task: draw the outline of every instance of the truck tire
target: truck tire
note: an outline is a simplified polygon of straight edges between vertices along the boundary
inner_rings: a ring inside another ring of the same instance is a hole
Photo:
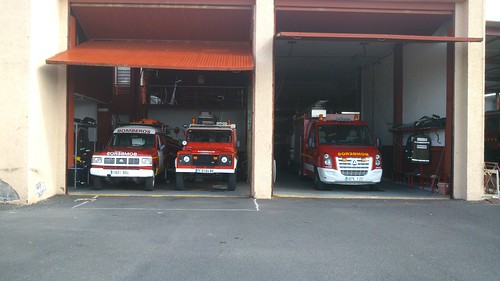
[[[315,169],[314,183],[315,185],[316,190],[325,190],[326,188],[326,184],[321,181],[317,169]]]
[[[94,189],[98,190],[102,190],[103,188],[103,179],[100,177],[94,176],[92,177],[93,185]]]
[[[152,177],[146,178],[145,183],[145,189],[148,191],[153,191],[154,189],[155,182],[155,178],[154,176]]]
[[[183,190],[184,188],[184,174],[182,173],[176,173],[176,179],[175,190]]]
[[[236,173],[231,173],[233,174],[229,174],[228,181],[228,191],[234,191],[236,188]]]

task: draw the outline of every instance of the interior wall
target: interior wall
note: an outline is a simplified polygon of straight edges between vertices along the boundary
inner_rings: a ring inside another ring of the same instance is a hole
[[[74,118],[78,118],[82,120],[87,117],[97,120],[97,108],[98,104],[95,102],[89,100],[76,98],[75,101],[74,114]],[[97,137],[96,134],[96,130],[89,130],[88,135],[90,141],[96,141]]]
[[[441,117],[446,117],[446,67],[447,47],[445,43],[436,43],[434,44],[409,44],[404,46],[403,53],[403,123],[411,123],[416,121],[425,116],[430,117],[437,115]],[[443,129],[428,134],[432,142],[432,146],[444,146],[445,133]]]
[[[114,76],[113,68],[108,67],[82,66],[73,67],[75,78],[75,92],[83,96],[103,102],[110,102],[112,98],[113,88],[113,74]]]
[[[363,120],[369,122],[371,128],[374,136],[381,139],[383,145],[392,145],[393,134],[388,130],[392,127],[393,119],[393,81],[394,77],[393,72],[393,63],[394,57],[391,55],[385,58],[384,58],[378,63],[365,67],[362,73],[362,112]]]

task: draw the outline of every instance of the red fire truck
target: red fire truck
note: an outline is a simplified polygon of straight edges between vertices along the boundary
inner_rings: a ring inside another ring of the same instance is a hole
[[[182,143],[184,148],[177,153],[176,164],[176,189],[181,191],[184,187],[184,183],[185,179],[191,179],[207,177],[227,177],[228,187],[228,191],[234,191],[236,187],[236,171],[238,158],[237,153],[237,142],[236,125],[229,122],[216,122],[216,120],[200,121],[200,117],[197,123],[194,118],[187,129],[185,139]]]
[[[146,190],[153,191],[155,184],[155,179],[166,180],[168,170],[174,168],[174,160],[177,152],[181,148],[179,142],[173,139],[165,134],[165,125],[152,119],[145,119],[134,123],[120,126],[114,130],[111,140],[104,150],[94,153],[92,157],[92,165],[90,171],[95,189],[102,189],[104,183],[111,183],[123,181],[132,181],[136,183],[144,183]]]
[[[310,117],[305,115],[295,121],[293,142],[293,149],[291,153],[292,161],[298,168],[299,176],[313,177],[316,189],[321,190],[325,189],[327,184],[356,185],[368,185],[372,190],[373,184],[381,182],[382,172],[382,163],[381,154],[371,134],[366,122],[359,121],[359,112],[350,112],[339,114],[327,114],[325,109],[312,109]]]

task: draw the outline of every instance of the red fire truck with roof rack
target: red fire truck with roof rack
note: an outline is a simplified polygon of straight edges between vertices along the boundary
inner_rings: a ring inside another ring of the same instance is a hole
[[[238,159],[237,150],[237,142],[236,125],[229,122],[219,122],[207,112],[203,112],[196,121],[194,117],[191,123],[186,129],[185,139],[182,143],[184,148],[177,153],[176,163],[176,189],[181,191],[184,187],[184,180],[207,177],[227,177],[228,191],[234,191],[236,187],[236,171]]]
[[[382,163],[381,154],[371,134],[367,123],[360,121],[358,112],[346,112],[339,114],[327,114],[325,109],[311,109],[311,116],[305,115],[296,119],[294,126],[293,149],[291,153],[292,161],[298,169],[299,176],[313,177],[316,189],[321,190],[325,189],[327,184],[352,185],[367,185],[372,189],[373,185],[381,181],[382,173]]]
[[[95,189],[102,189],[104,183],[111,183],[123,181],[132,181],[136,183],[144,183],[146,190],[152,191],[155,186],[155,180],[157,179],[166,181],[169,169],[173,170],[175,157],[177,152],[181,148],[179,142],[166,135],[166,126],[160,122],[152,119],[144,119],[125,125],[121,125],[114,130],[110,141],[104,150],[94,153],[92,157],[92,165],[90,171]]]

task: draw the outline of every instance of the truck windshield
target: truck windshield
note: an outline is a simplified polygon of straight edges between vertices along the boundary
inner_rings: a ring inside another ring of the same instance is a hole
[[[373,140],[366,126],[350,125],[345,125],[324,125],[318,126],[318,140],[320,145],[325,144],[355,145],[362,146],[373,146]]]
[[[134,147],[151,148],[155,147],[154,141],[155,135],[153,134],[124,134],[114,133],[110,143],[110,147]]]
[[[231,131],[227,130],[221,130],[217,131],[211,130],[189,130],[187,136],[187,141],[190,142],[204,142],[227,143],[231,143],[232,141],[231,135]]]

